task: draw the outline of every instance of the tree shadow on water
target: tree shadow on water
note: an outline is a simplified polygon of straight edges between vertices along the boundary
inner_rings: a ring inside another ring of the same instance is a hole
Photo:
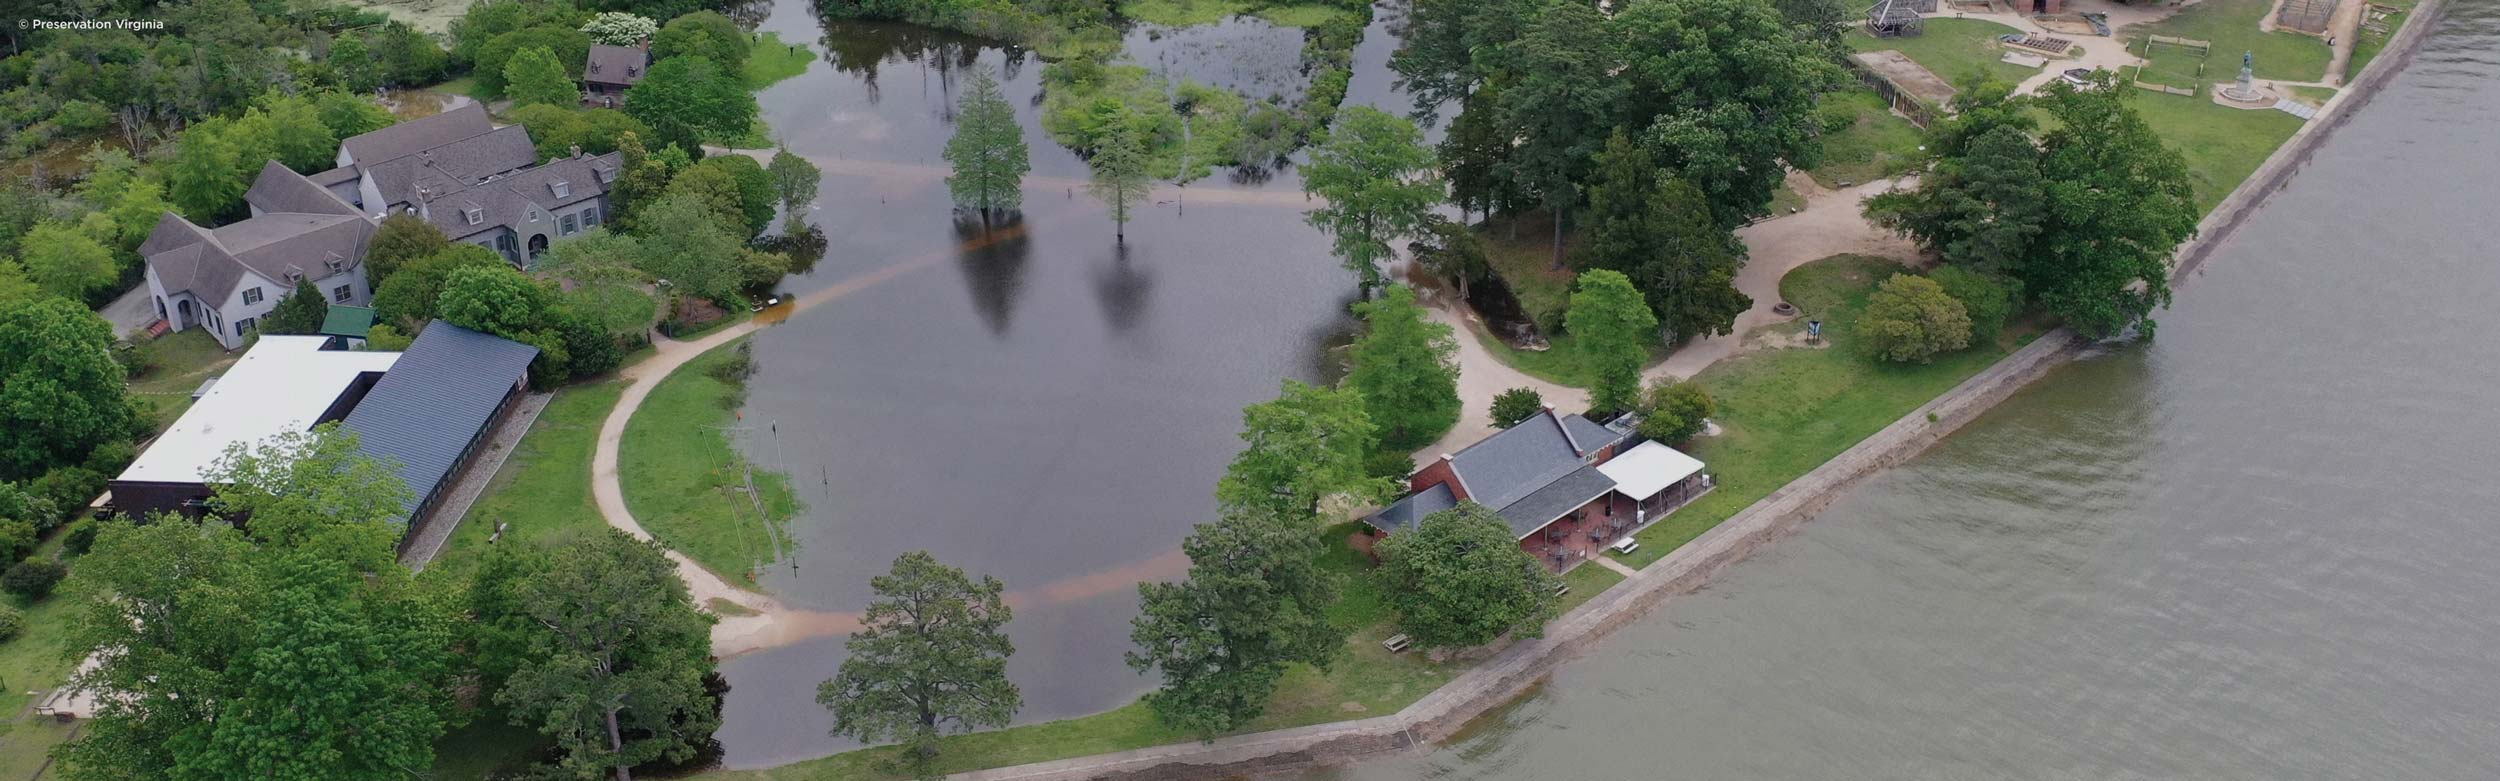
[[[1023,215],[1014,212],[985,220],[976,213],[958,212],[953,221],[953,229],[957,242],[957,265],[962,272],[974,306],[995,336],[1004,337],[1010,325],[1017,297],[1021,294],[1031,248],[1029,236],[1023,225]]]

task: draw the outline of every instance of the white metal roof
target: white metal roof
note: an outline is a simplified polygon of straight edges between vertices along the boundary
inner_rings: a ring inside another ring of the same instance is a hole
[[[1652,440],[1597,466],[1599,471],[1615,482],[1617,491],[1635,500],[1651,498],[1666,488],[1701,471],[1705,466],[1700,460]]]
[[[320,351],[327,336],[262,336],[163,434],[158,437],[117,479],[127,481],[186,483],[204,482],[204,473],[235,443],[256,443],[283,432],[308,430],[361,373],[386,371],[400,358],[399,352]]]

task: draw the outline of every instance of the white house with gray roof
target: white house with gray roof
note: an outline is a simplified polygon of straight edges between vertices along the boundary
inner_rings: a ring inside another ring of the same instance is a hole
[[[208,229],[168,212],[141,248],[157,313],[171,331],[206,328],[228,349],[234,349],[300,280],[311,279],[331,304],[366,305],[372,292],[361,267],[365,248],[380,220],[395,211],[419,215],[454,241],[482,245],[524,268],[555,240],[600,226],[610,214],[607,193],[619,169],[619,155],[572,155],[539,164],[535,146],[522,126],[495,127],[482,108],[474,104],[342,140],[335,169],[304,177],[273,161],[265,164],[245,198],[253,216],[229,225]]]

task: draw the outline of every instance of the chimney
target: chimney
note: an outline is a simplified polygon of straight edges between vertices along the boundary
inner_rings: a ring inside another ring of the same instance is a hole
[[[579,144],[574,144],[569,147],[570,156],[577,159],[584,156],[583,149]]]
[[[1443,453],[1439,455],[1439,461],[1448,462],[1454,461],[1454,455],[1450,453]]]

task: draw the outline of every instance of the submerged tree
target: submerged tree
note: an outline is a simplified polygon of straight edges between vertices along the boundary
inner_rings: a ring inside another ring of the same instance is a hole
[[[1092,177],[1088,184],[1088,191],[1111,208],[1115,221],[1115,241],[1124,244],[1125,228],[1132,207],[1146,199],[1151,190],[1151,182],[1146,171],[1147,153],[1135,129],[1125,122],[1114,128],[1098,147],[1089,161]]]
[[[889,573],[870,580],[876,599],[867,609],[860,628],[846,643],[848,655],[835,677],[820,684],[817,699],[834,713],[833,732],[871,742],[898,740],[904,745],[903,769],[918,778],[933,779],[938,737],[944,732],[1004,726],[1021,704],[1019,689],[1006,678],[1006,660],[1015,651],[1003,628],[1013,615],[1002,599],[1002,584],[992,576],[973,581],[962,570],[940,564],[924,550],[898,556]]]
[[[986,68],[975,68],[968,89],[957,105],[956,132],[947,144],[943,156],[953,165],[953,175],[946,180],[957,207],[977,211],[986,223],[1000,212],[1021,206],[1021,180],[1030,169],[1027,148],[1012,109],[1001,92],[996,81]]]
[[[1310,153],[1310,161],[1303,166],[1304,193],[1325,199],[1326,204],[1305,214],[1308,223],[1333,237],[1332,249],[1357,276],[1360,289],[1367,293],[1383,284],[1380,263],[1392,256],[1393,241],[1417,234],[1443,190],[1434,175],[1432,154],[1411,122],[1367,106],[1352,106],[1345,109]]]
[[[791,152],[784,146],[777,150],[767,165],[766,169],[785,216],[785,232],[794,235],[802,232],[805,224],[800,215],[810,206],[817,196],[822,174],[814,164]]]

